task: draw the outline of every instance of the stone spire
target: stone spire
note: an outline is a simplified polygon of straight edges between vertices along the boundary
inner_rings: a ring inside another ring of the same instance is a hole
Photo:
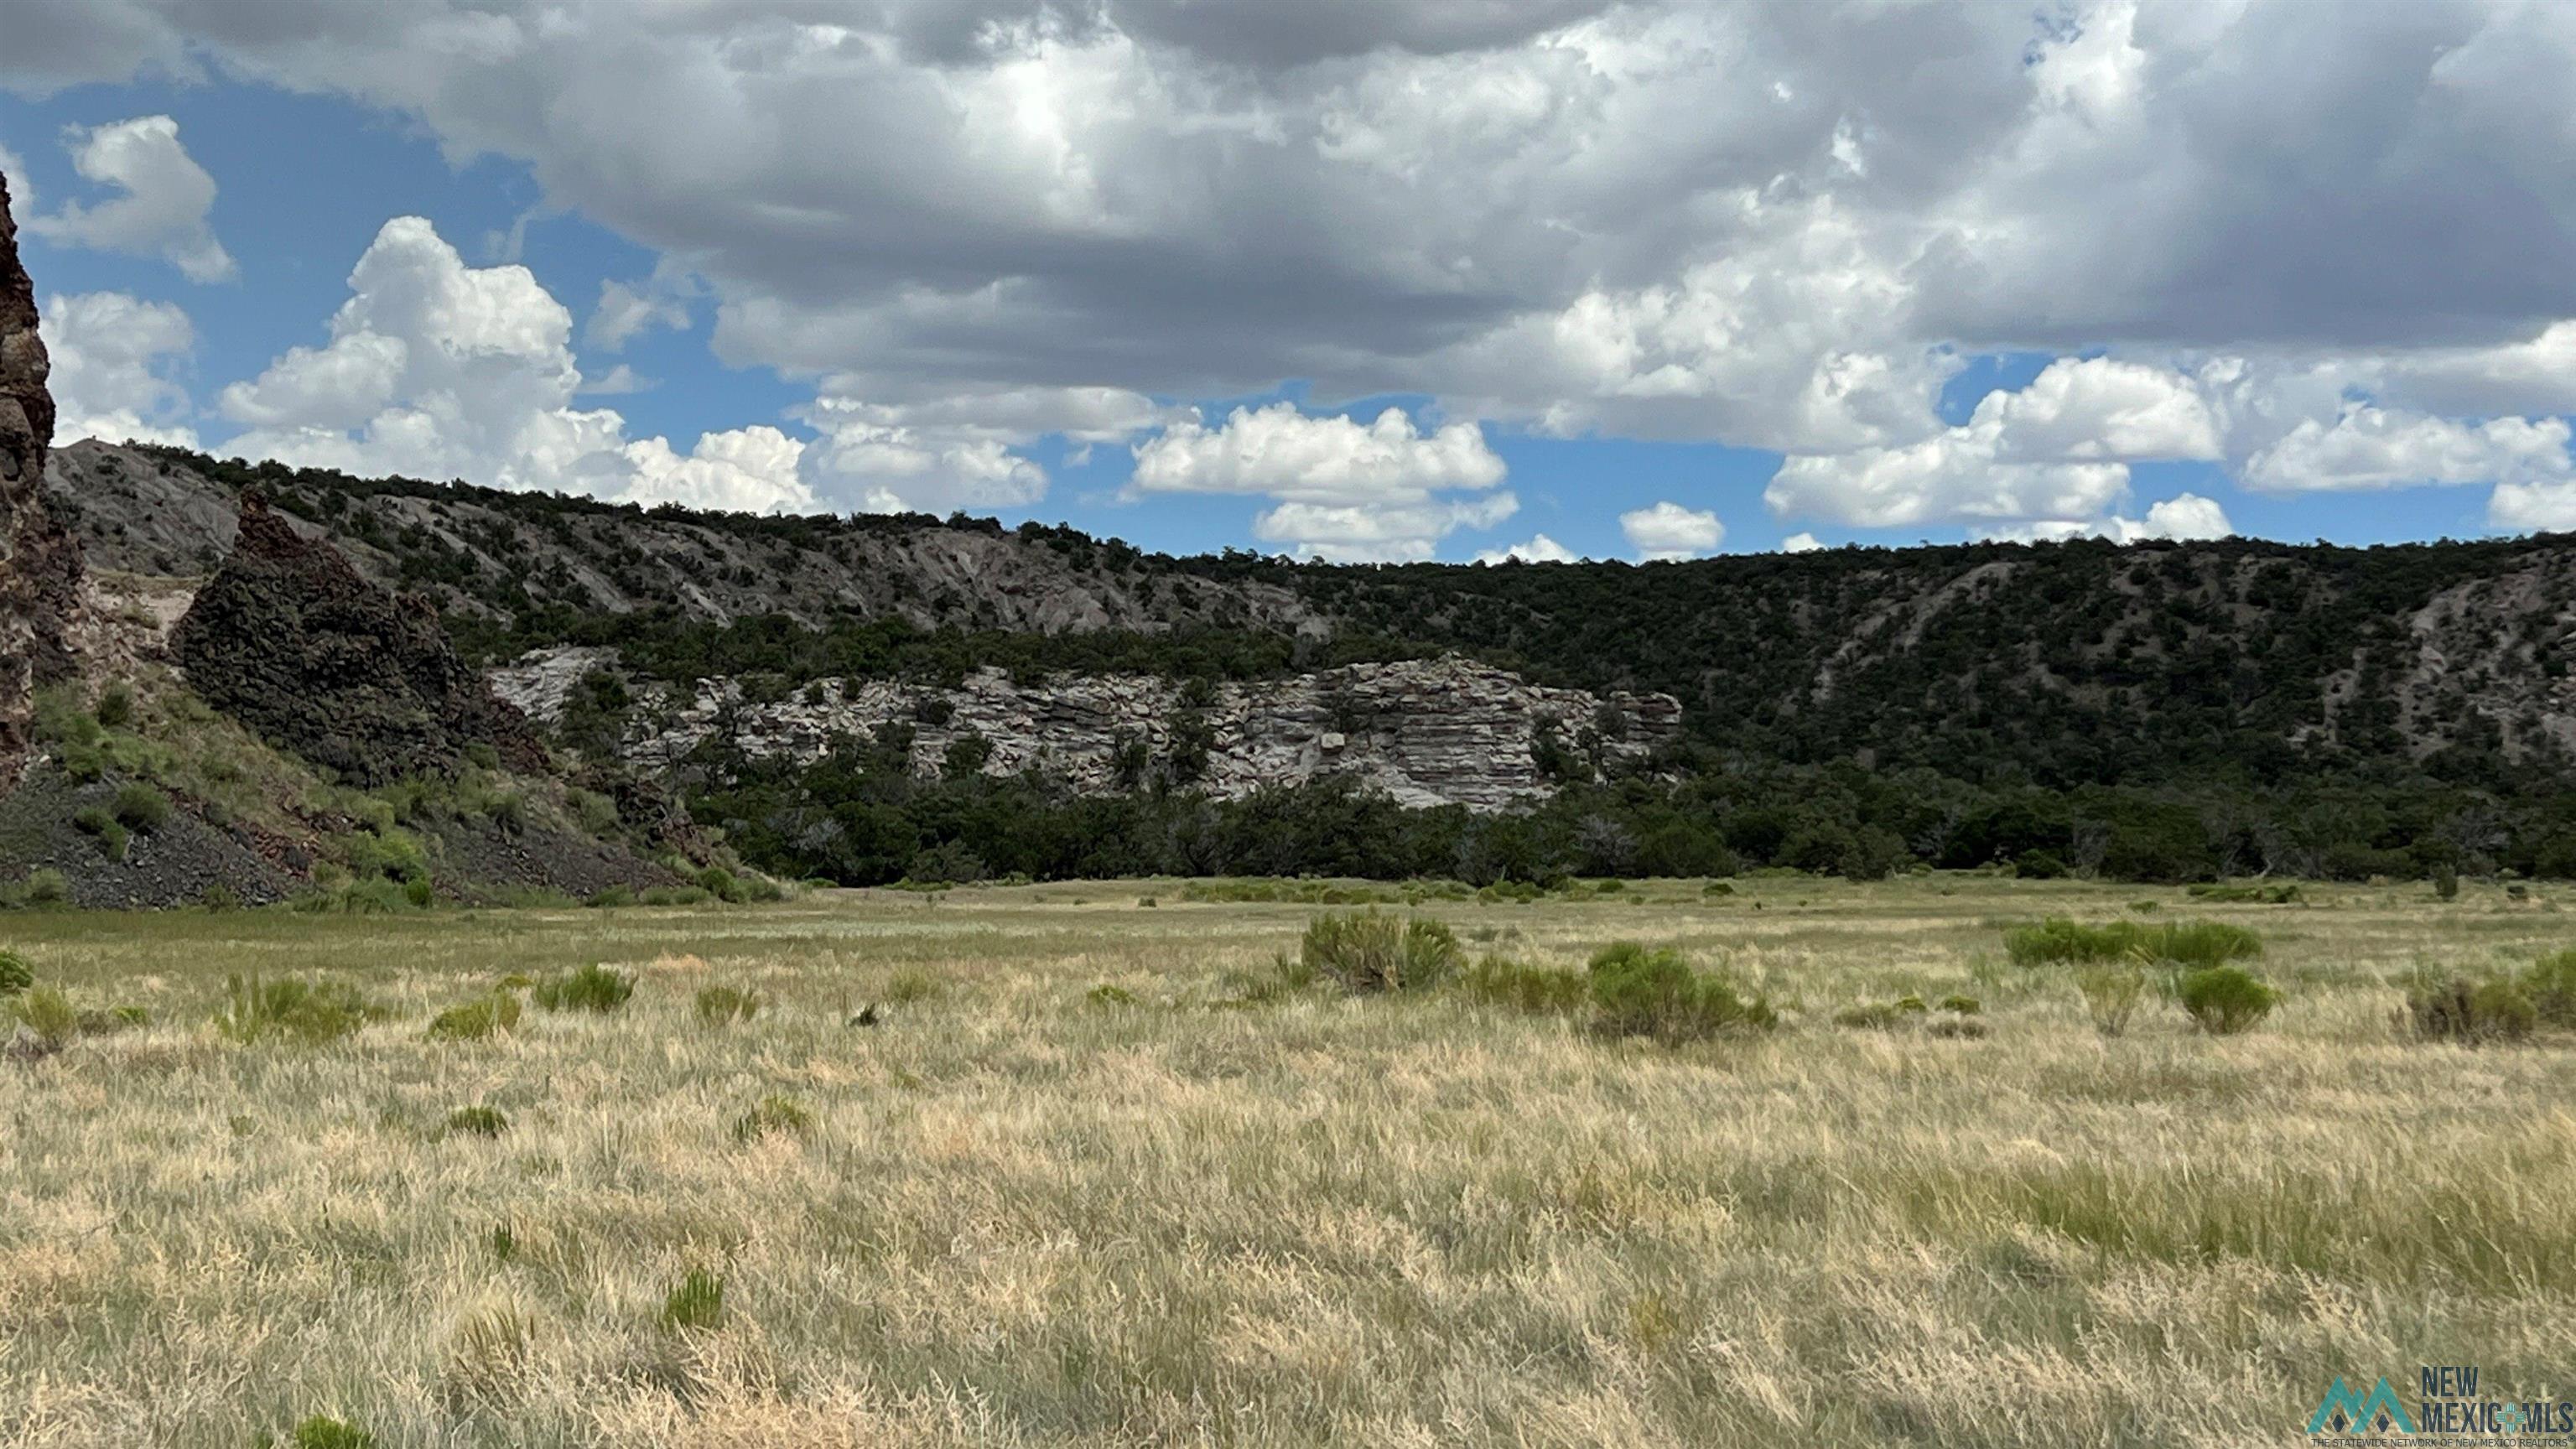
[[[6,178],[0,176],[0,793],[15,784],[26,758],[33,689],[71,674],[64,629],[78,600],[83,568],[77,543],[48,515],[43,501],[44,473],[55,420],[55,407],[47,386],[49,359],[40,338],[32,284],[20,261]]]

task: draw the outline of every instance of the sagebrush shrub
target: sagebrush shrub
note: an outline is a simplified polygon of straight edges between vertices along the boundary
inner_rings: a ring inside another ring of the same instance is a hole
[[[1939,1009],[1965,1016],[1981,1014],[1982,1004],[1977,997],[1959,993],[1944,996],[1937,1004]]]
[[[2540,1011],[2523,985],[2509,979],[2456,976],[2420,980],[2409,988],[2406,998],[2406,1018],[2419,1039],[2456,1041],[2470,1044],[2516,1040],[2529,1035],[2540,1020]]]
[[[1404,918],[1374,911],[1328,914],[1311,920],[1301,946],[1300,959],[1310,970],[1338,981],[1347,990],[1365,992],[1419,990],[1433,985],[1457,969],[1463,954],[1453,932],[1445,924],[1425,917]]]
[[[2541,959],[2522,976],[2521,983],[2535,1007],[2539,1020],[2554,1027],[2576,1028],[2576,949],[2569,949]]]
[[[113,811],[115,820],[136,833],[150,834],[166,824],[172,812],[171,802],[162,791],[145,782],[133,781],[122,786],[115,797]]]
[[[2199,1028],[2212,1035],[2233,1035],[2249,1029],[2267,1016],[2282,998],[2277,990],[2238,966],[2214,966],[2186,972],[2178,983],[2178,1000]]]
[[[60,1052],[80,1036],[80,1015],[64,991],[55,986],[35,986],[15,997],[9,1005],[9,1015],[28,1029],[46,1052]]]
[[[536,1003],[547,1010],[585,1010],[600,1013],[613,1011],[627,1002],[634,992],[635,984],[631,977],[598,963],[590,963],[571,973],[539,983],[532,992]]]
[[[1109,1007],[1133,1005],[1137,997],[1130,991],[1114,984],[1102,983],[1090,988],[1085,998],[1088,1003],[1095,1006]]]
[[[1744,998],[1726,977],[1697,972],[1672,948],[1649,949],[1632,942],[1618,942],[1594,955],[1587,972],[1596,1030],[1611,1036],[1649,1036],[1668,1042],[1699,1040],[1729,1029],[1770,1029],[1778,1020],[1765,997]]]
[[[1534,1014],[1570,1015],[1580,1009],[1589,997],[1589,986],[1585,977],[1570,970],[1536,965],[1487,954],[1464,974],[1460,986],[1468,994],[1480,1000]]]
[[[285,1442],[285,1449],[377,1449],[378,1442],[372,1434],[359,1427],[328,1416],[315,1415],[297,1424]],[[263,1434],[255,1442],[258,1449],[277,1449],[278,1442],[271,1435]]]
[[[724,1312],[724,1282],[720,1276],[703,1269],[691,1269],[667,1296],[660,1320],[664,1327],[676,1330],[717,1328],[721,1324]]]
[[[701,988],[695,996],[695,1011],[702,1024],[713,1027],[751,1020],[763,1004],[760,996],[753,989],[717,984]]]
[[[436,1040],[481,1040],[516,1028],[521,1018],[522,1008],[518,998],[506,992],[497,992],[447,1009],[434,1018],[428,1029],[429,1038]]]
[[[2076,983],[2096,1032],[2105,1037],[2122,1036],[2143,997],[2148,978],[2133,961],[2088,964],[2077,973]]]
[[[2125,919],[2095,924],[2051,917],[2034,925],[2013,928],[2006,933],[2006,950],[2015,964],[2024,966],[2142,959],[2194,967],[2210,967],[2263,954],[2258,933],[2232,924],[2206,921],[2174,922],[2153,925]]]
[[[369,1020],[384,1014],[348,983],[233,976],[227,980],[227,1002],[214,1021],[219,1032],[244,1044],[279,1036],[317,1045],[354,1033]]]
[[[34,982],[33,969],[23,957],[11,951],[0,950],[0,996],[15,995],[28,989]]]

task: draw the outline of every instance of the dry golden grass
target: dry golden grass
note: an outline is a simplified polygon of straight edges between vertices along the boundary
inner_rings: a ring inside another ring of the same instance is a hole
[[[2328,1380],[2476,1362],[2498,1387],[2566,1388],[2576,1267],[2576,1048],[2563,1039],[2476,1050],[2403,1041],[2393,980],[2415,966],[2524,959],[2576,937],[2549,901],[2326,887],[2311,907],[2200,907],[2171,891],[1931,877],[1879,886],[1763,879],[1713,901],[1676,882],[1621,902],[1430,906],[1470,947],[1572,966],[1613,938],[1672,945],[1766,986],[1790,1017],[1778,1034],[1668,1049],[1435,995],[1346,999],[1321,989],[1244,1001],[1240,983],[1294,944],[1313,907],[1183,903],[1175,882],[816,897],[764,909],[480,912],[359,919],[265,914],[0,917],[0,938],[86,1006],[142,1004],[155,1021],[0,1073],[0,1443],[237,1446],[327,1412],[396,1445],[2254,1445],[2294,1439]],[[2125,1039],[2097,1038],[2066,972],[2004,965],[2001,926],[2052,911],[2106,919],[2139,902],[2261,929],[2286,1006],[2249,1036],[2207,1040],[2152,998]],[[229,972],[345,977],[397,1013],[334,1045],[233,1044],[207,1025]],[[595,961],[637,977],[635,998],[610,1013],[535,1011],[491,1041],[431,1042],[428,1017],[517,973],[540,979]],[[1986,1039],[1833,1027],[1835,1009],[1906,993],[1981,997]],[[756,989],[766,1004],[750,1023],[701,1025],[692,996],[711,982]],[[712,1326],[671,1326],[672,1292],[693,1269],[723,1280]],[[445,1130],[471,1104],[507,1115],[499,1137]],[[773,1096],[810,1120],[737,1132]],[[901,995],[872,1029],[848,1017]]]

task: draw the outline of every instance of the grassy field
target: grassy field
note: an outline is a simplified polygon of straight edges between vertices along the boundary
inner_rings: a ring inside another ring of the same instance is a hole
[[[1575,967],[1613,939],[1672,945],[1771,994],[1778,1030],[1679,1046],[1612,1039],[1443,990],[1392,998],[1277,988],[1273,969],[1319,906],[1189,903],[1179,882],[811,896],[778,907],[316,917],[271,913],[0,916],[0,940],[85,1007],[143,1006],[152,1021],[0,1070],[0,1444],[246,1446],[326,1414],[391,1445],[2205,1445],[2294,1443],[2332,1377],[2412,1383],[2419,1363],[2481,1364],[2492,1390],[2565,1391],[2576,1364],[2576,1043],[2562,1036],[2475,1049],[2407,1040],[2395,982],[2420,965],[2491,966],[2576,943],[2549,891],[2311,887],[2301,906],[2207,905],[2170,890],[1928,876],[1876,886],[1801,880],[1650,884],[1617,900],[1426,904],[1471,950]],[[2214,1039],[2151,994],[2127,1036],[2097,1036],[2065,968],[2010,965],[2004,928],[2046,914],[2250,925],[2286,1002],[2251,1033]],[[392,1013],[328,1045],[234,1041],[213,1026],[229,973],[347,980]],[[598,961],[636,976],[633,999],[607,1013],[538,1010],[487,1041],[431,1041],[431,1017],[516,973],[541,980]],[[1836,1026],[1836,1011],[1905,994],[1978,997],[1983,1037]],[[756,989],[765,1003],[749,1022],[704,1024],[693,1003],[711,983]],[[448,1125],[473,1105],[507,1118],[492,1137]]]

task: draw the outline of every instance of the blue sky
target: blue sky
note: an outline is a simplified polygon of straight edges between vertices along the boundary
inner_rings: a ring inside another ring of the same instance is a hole
[[[2363,543],[2576,526],[2566,421],[2576,349],[2564,168],[2513,164],[2557,102],[2466,92],[2455,73],[2568,39],[2549,18],[2469,4],[2382,34],[2360,13],[2321,39],[2307,7],[2257,5],[2226,32],[2132,3],[2080,4],[2043,29],[1965,6],[1904,44],[1954,50],[1946,107],[1891,39],[1775,30],[1767,9],[1705,4],[1502,5],[1494,33],[1412,28],[1410,6],[1318,19],[1321,53],[1266,54],[1276,36],[1162,33],[1154,5],[959,30],[928,0],[869,35],[804,24],[790,7],[712,3],[704,29],[642,27],[617,6],[555,15],[350,7],[319,37],[205,21],[176,3],[33,0],[48,24],[0,69],[0,129],[72,431],[161,437],[299,462],[758,509],[919,507],[1061,521],[1170,551],[1238,546],[1340,557],[1645,556],[1980,537],[2253,535]],[[2315,114],[2278,121],[2232,177],[2173,134],[2237,135],[2268,57],[2305,56]],[[2532,265],[2506,268],[2403,218],[2438,203],[2472,234],[2480,207],[2525,227]],[[2285,167],[2355,176],[2346,225],[2320,232],[2315,196],[2258,194]]]

